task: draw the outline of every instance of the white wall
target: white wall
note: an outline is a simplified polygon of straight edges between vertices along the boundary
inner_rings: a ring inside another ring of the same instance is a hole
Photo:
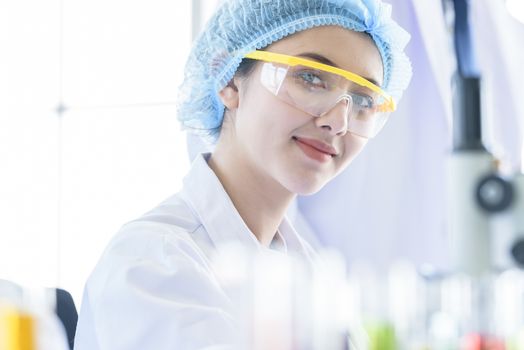
[[[176,191],[188,167],[184,135],[179,130],[175,110],[177,87],[181,83],[184,63],[189,50],[191,35],[191,2],[167,0],[136,1],[108,0],[75,1],[63,0],[20,0],[0,2],[0,277],[26,285],[62,287],[72,292],[78,307],[84,283],[107,242],[123,223],[133,219]],[[61,103],[66,108],[62,114],[56,110]]]

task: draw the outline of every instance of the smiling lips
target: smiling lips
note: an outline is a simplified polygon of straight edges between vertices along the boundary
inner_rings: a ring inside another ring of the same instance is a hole
[[[301,150],[310,158],[323,163],[327,162],[337,155],[337,151],[331,146],[323,142],[317,140],[297,137],[294,137],[294,139]]]

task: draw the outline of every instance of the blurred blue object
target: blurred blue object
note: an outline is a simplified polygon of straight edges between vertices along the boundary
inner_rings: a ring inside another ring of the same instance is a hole
[[[78,315],[77,310],[75,306],[74,301],[70,293],[62,289],[56,289],[56,313],[58,317],[64,326],[66,332],[68,344],[70,349],[72,350],[74,345],[74,338],[76,330],[78,319]]]

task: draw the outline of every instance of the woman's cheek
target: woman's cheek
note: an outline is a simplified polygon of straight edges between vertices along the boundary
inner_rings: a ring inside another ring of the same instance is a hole
[[[369,140],[365,138],[355,135],[348,133],[345,139],[345,145],[344,164],[346,165],[350,163],[364,148]]]

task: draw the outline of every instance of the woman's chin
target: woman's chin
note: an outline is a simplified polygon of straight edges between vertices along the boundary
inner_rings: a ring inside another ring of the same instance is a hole
[[[308,179],[301,179],[301,181],[296,181],[286,186],[289,191],[298,195],[311,195],[316,193],[322,189],[326,183],[325,181],[320,181],[316,180],[306,181]]]

